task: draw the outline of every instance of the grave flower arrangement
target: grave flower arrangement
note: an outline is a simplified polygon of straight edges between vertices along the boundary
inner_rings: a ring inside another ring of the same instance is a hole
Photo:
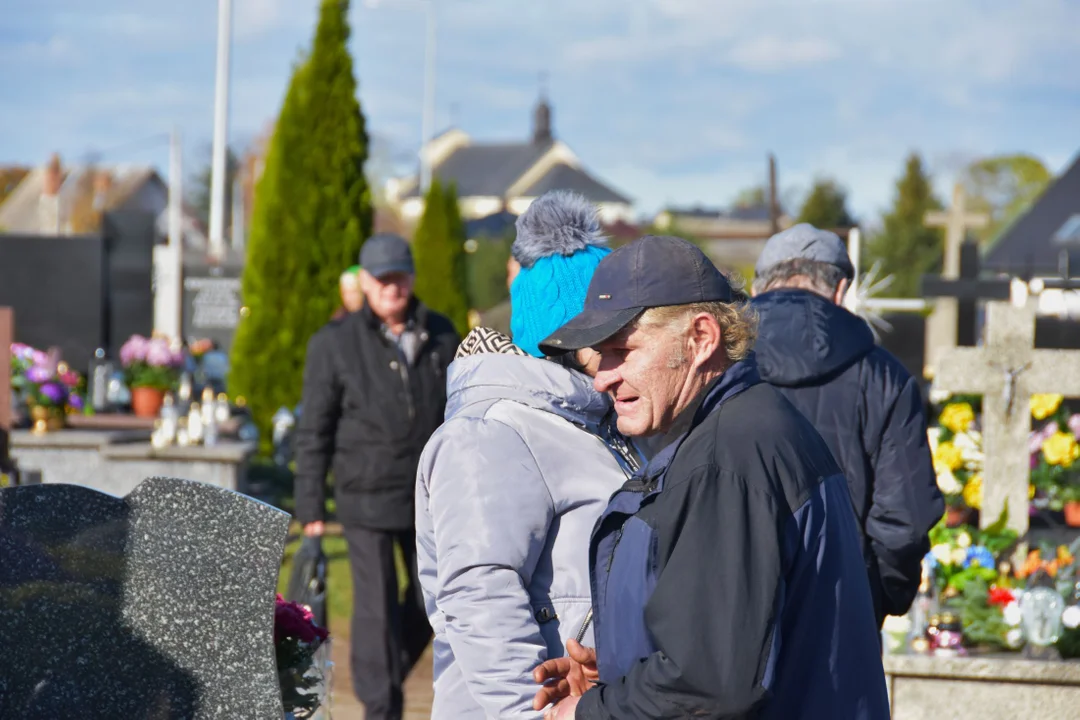
[[[84,381],[81,375],[59,360],[58,353],[47,353],[20,343],[12,343],[11,348],[11,385],[20,400],[34,413],[34,408],[44,409],[48,415],[59,416],[73,412],[81,412],[84,407]]]
[[[310,718],[320,706],[320,696],[317,689],[324,679],[316,663],[316,653],[329,638],[329,632],[316,624],[310,610],[297,603],[287,601],[278,593],[275,602],[275,620],[274,635],[277,664],[283,704],[286,713],[296,718]]]
[[[1071,413],[1062,395],[1038,394],[1030,398],[1032,429],[1029,436],[1029,448],[1031,455],[1031,473],[1029,495],[1032,499],[1031,513],[1041,510],[1065,511],[1067,523],[1080,527],[1080,413]],[[931,400],[938,409],[937,424],[929,429],[929,441],[939,488],[945,497],[951,524],[956,525],[973,521],[971,511],[981,511],[984,454],[980,423],[981,398],[977,396],[932,396]]]
[[[980,398],[957,397],[948,399],[940,411],[937,426],[929,429],[929,440],[938,486],[944,496],[954,525],[961,524],[966,509],[978,510],[981,506],[982,490],[982,474],[984,459],[981,433],[977,426],[977,410]]]
[[[1031,403],[1032,416],[1036,423],[1043,423],[1033,430],[1029,439],[1032,472],[1031,480],[1037,494],[1034,504],[1037,508],[1048,508],[1055,511],[1066,510],[1066,521],[1071,525],[1080,525],[1080,444],[1080,414],[1071,414],[1064,404],[1064,398],[1060,395],[1043,394],[1032,396]]]
[[[135,334],[120,348],[120,358],[128,385],[132,388],[150,388],[164,392],[174,389],[179,379],[179,373],[184,361],[183,353],[178,349],[174,349],[171,342],[165,337],[159,336],[148,338]]]

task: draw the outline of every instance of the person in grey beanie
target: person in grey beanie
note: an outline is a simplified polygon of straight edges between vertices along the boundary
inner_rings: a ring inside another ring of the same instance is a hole
[[[598,355],[590,349],[552,361],[543,357],[537,343],[582,309],[594,268],[607,253],[595,207],[580,195],[557,191],[540,197],[517,219],[513,256],[520,267],[511,285],[513,339],[487,328],[477,328],[465,338],[448,373],[446,421],[432,437],[421,456],[416,488],[417,555],[420,581],[434,637],[434,719],[541,717],[531,706],[535,692],[531,671],[547,659],[563,656],[567,642],[591,642],[588,549],[593,524],[610,496],[640,464],[639,455],[615,429],[611,399],[592,388]]]

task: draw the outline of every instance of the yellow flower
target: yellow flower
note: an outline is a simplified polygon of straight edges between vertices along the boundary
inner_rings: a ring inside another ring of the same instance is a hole
[[[939,417],[939,423],[946,428],[955,434],[965,432],[971,427],[975,420],[975,416],[972,408],[969,403],[953,403],[946,406],[942,411]]]
[[[1073,435],[1069,433],[1058,431],[1043,442],[1042,449],[1043,455],[1049,464],[1067,468],[1071,467],[1074,461],[1080,459],[1080,446]]]
[[[1056,558],[1060,566],[1064,567],[1070,565],[1074,562],[1074,558],[1070,553],[1067,547],[1061,544],[1057,549]]]
[[[945,470],[954,471],[960,469],[963,465],[963,456],[960,449],[950,442],[943,442],[938,445],[933,457],[936,472],[939,474]]]
[[[1063,401],[1063,396],[1059,394],[1035,394],[1030,397],[1031,414],[1037,420],[1043,420],[1054,414],[1058,409]]]
[[[974,475],[968,481],[963,488],[962,495],[965,504],[974,509],[980,509],[982,497],[982,485],[983,483],[981,475]]]
[[[1034,499],[1036,492],[1036,488],[1034,484],[1029,484],[1029,500],[1030,500]]]

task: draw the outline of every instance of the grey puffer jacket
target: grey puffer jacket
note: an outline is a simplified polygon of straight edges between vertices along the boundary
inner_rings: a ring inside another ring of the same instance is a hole
[[[565,641],[578,635],[591,608],[588,551],[593,525],[609,498],[639,463],[637,455],[615,431],[610,400],[593,389],[591,379],[547,360],[527,356],[497,332],[481,330],[467,337],[449,370],[446,421],[430,440],[421,456],[416,491],[417,559],[426,608],[434,633],[434,703],[431,716],[436,720],[475,718],[540,718],[531,703],[537,688],[531,672],[540,662],[565,654]],[[591,632],[585,632],[583,643],[591,645]]]

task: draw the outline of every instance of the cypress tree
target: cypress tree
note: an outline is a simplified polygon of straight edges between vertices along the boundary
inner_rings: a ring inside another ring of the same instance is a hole
[[[838,184],[834,180],[823,178],[815,181],[811,191],[805,201],[798,217],[798,222],[806,222],[822,229],[830,229],[854,226],[854,222],[846,206],[846,191]]]
[[[342,270],[355,263],[363,240],[370,235],[372,220],[370,191],[363,172],[368,138],[356,93],[357,87],[347,43],[350,32],[347,20],[348,0],[322,0],[318,25],[310,54],[295,68],[267,153],[263,174],[257,185],[242,288],[245,309],[234,339],[229,384],[232,395],[245,398],[266,443],[273,413],[282,405],[291,407],[300,400],[306,345],[311,335],[328,321],[338,304],[338,278]]]
[[[466,240],[465,226],[460,213],[455,185],[444,187],[437,179],[433,179],[425,199],[425,209],[414,236],[413,249],[416,272],[416,296],[432,309],[447,316],[462,336],[468,331],[468,303],[464,244]]]
[[[879,259],[882,272],[893,275],[893,282],[882,294],[900,297],[915,297],[919,295],[921,276],[935,270],[942,263],[943,245],[941,230],[925,226],[924,217],[928,211],[940,209],[942,204],[934,197],[931,181],[917,152],[907,158],[904,175],[897,181],[893,209],[883,217],[882,230],[869,240],[865,257],[867,267]]]

